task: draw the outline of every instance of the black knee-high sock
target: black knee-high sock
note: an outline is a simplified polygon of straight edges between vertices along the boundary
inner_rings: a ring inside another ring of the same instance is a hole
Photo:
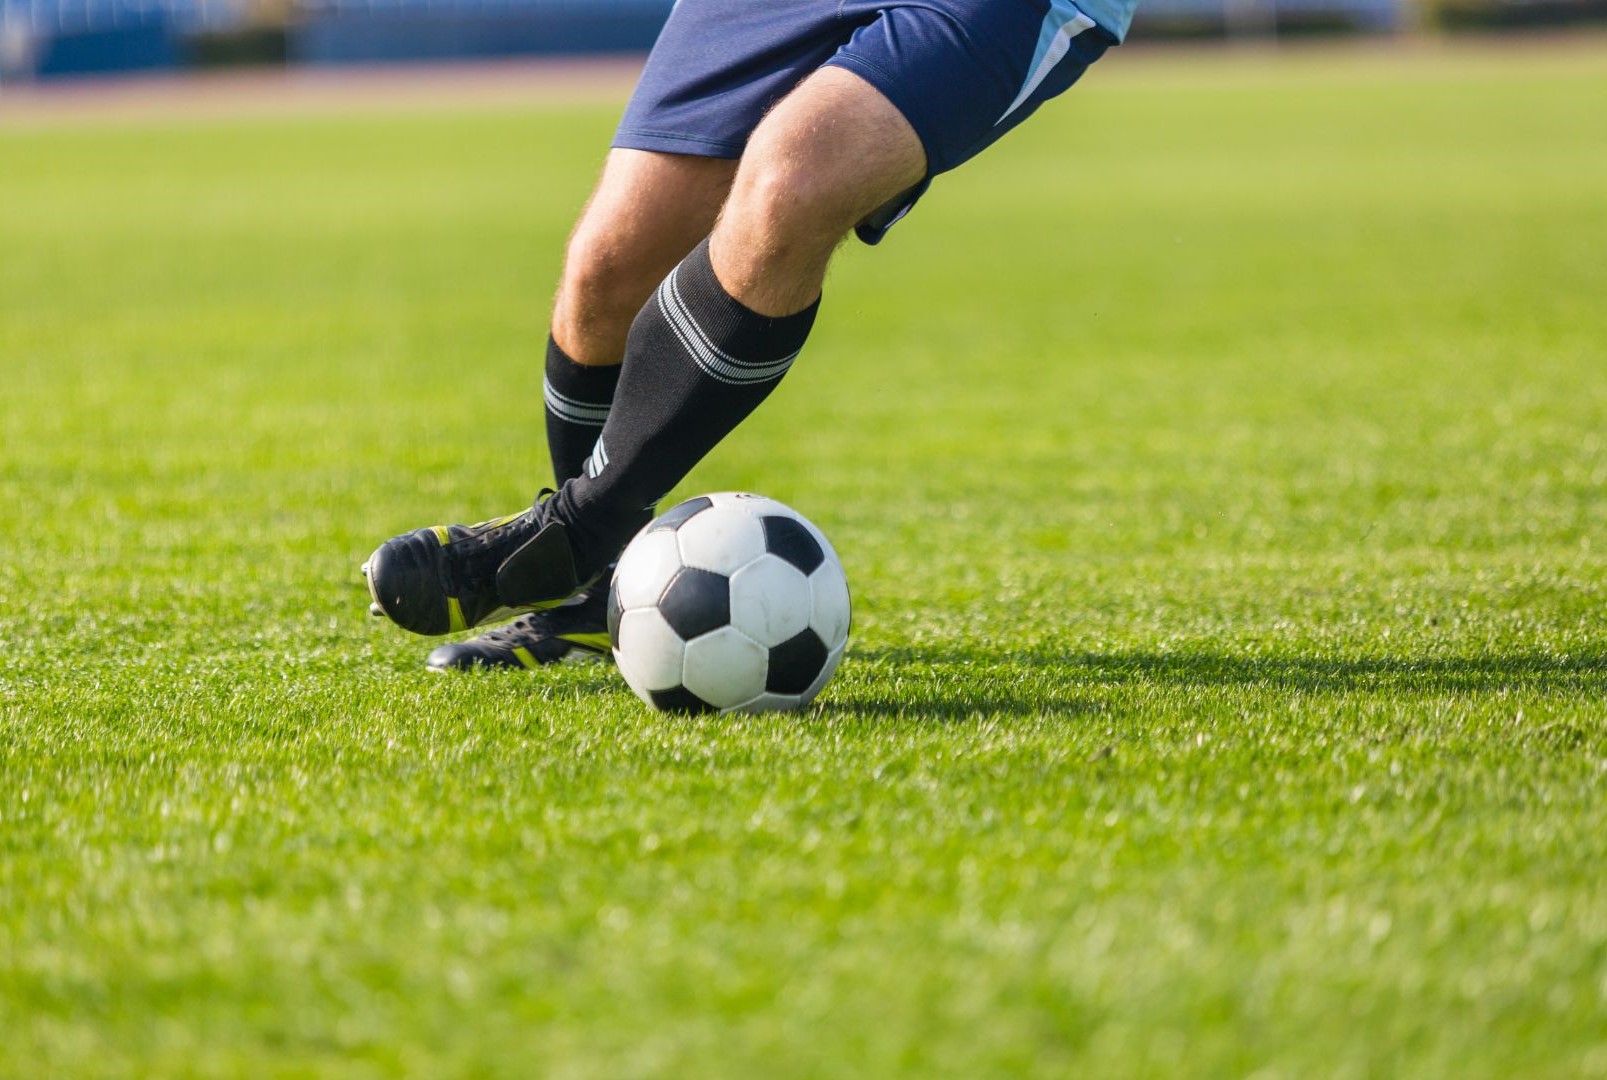
[[[651,507],[768,395],[790,367],[813,325],[819,301],[793,315],[773,319],[754,312],[729,295],[713,273],[707,239],[671,273],[633,321],[614,404],[583,475],[564,485],[557,496],[556,513],[569,527],[578,559],[590,570],[611,559],[649,515]]]
[[[567,356],[550,335],[547,348],[543,391],[547,439],[557,485],[580,475],[609,414],[620,375],[621,366],[590,366],[578,364]]]

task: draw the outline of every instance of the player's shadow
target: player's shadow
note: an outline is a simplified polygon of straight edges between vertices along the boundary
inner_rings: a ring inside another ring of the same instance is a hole
[[[850,659],[879,668],[897,692],[878,693],[883,678],[873,679],[865,694],[836,694],[831,707],[836,711],[875,717],[910,716],[955,720],[985,715],[1030,715],[1106,713],[1136,687],[1175,691],[1234,689],[1295,695],[1388,694],[1401,698],[1512,693],[1577,694],[1598,700],[1607,695],[1607,651],[1562,656],[1518,652],[1430,658],[1394,657],[1340,659],[1316,657],[1252,657],[1202,651],[1056,651],[1049,649],[948,653],[912,648],[853,650]]]

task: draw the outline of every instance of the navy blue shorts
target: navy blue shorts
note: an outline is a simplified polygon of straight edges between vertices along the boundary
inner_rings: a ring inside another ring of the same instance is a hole
[[[858,230],[872,244],[909,208],[934,176],[963,164],[1031,114],[1039,105],[1069,88],[1116,39],[1067,0],[678,0],[655,46],[613,141],[615,147],[736,159],[765,113],[809,74],[825,65],[847,68],[876,87],[907,119],[924,145],[929,170],[923,184]]]

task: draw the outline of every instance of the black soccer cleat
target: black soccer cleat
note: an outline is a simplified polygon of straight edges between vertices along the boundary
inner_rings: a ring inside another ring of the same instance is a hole
[[[375,609],[403,628],[419,634],[436,635],[465,630],[500,617],[558,606],[589,582],[578,575],[566,528],[550,511],[551,503],[545,492],[529,510],[474,525],[432,526],[386,540],[362,566]]]
[[[607,658],[611,653],[606,611],[609,591],[607,581],[598,581],[560,606],[523,615],[512,622],[465,641],[439,646],[428,655],[427,668],[436,672],[482,668],[535,668],[556,663]]]

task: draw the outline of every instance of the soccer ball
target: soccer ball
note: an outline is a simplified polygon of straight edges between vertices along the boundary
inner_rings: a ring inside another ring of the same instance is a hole
[[[634,692],[655,710],[705,712],[788,710],[802,708],[818,694],[832,676],[844,652],[850,623],[850,598],[841,562],[823,534],[800,514],[775,500],[745,493],[720,493],[688,499],[644,526],[622,554],[613,577],[607,616],[616,665]]]

